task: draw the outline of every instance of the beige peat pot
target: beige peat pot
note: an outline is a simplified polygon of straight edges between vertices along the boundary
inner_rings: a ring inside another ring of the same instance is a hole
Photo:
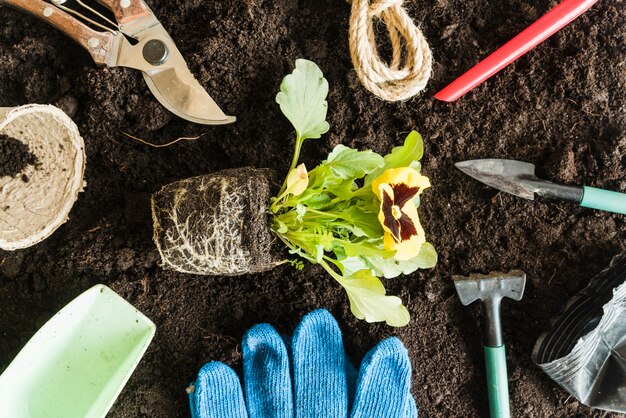
[[[84,186],[83,178],[85,165],[84,143],[74,122],[63,112],[54,106],[33,104],[14,108],[0,108],[0,133],[16,139],[28,146],[30,153],[34,154],[37,160],[36,164],[27,166],[19,175],[0,177],[0,249],[15,250],[31,246],[44,240],[66,221],[73,205]]]

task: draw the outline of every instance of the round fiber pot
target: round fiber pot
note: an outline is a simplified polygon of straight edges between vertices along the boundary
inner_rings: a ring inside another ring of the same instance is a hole
[[[17,173],[0,176],[0,248],[6,250],[15,250],[29,247],[45,239],[67,220],[71,209],[79,194],[83,190],[85,161],[84,143],[74,122],[62,111],[54,106],[33,104],[14,108],[0,108],[0,134],[6,149],[9,142],[28,153],[30,162]],[[5,156],[3,160],[19,157],[13,155]]]

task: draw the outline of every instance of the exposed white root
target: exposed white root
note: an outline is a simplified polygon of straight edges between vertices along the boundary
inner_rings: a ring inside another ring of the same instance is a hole
[[[163,262],[164,266],[180,272],[210,275],[236,275],[267,270],[275,265],[271,252],[272,240],[267,222],[267,210],[270,195],[268,171],[249,168],[229,170],[179,181],[166,186],[152,197],[152,208],[154,227],[154,239]]]

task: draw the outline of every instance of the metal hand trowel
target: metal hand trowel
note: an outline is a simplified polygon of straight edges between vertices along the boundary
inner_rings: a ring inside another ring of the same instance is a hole
[[[145,352],[155,333],[155,325],[135,308],[110,289],[103,285],[97,285],[80,295],[61,310],[34,335],[0,377],[0,417],[21,418],[103,418],[111,407]]]
[[[536,177],[534,164],[519,161],[502,159],[480,159],[456,163],[455,166],[466,174],[485,184],[510,194],[527,199],[534,200],[535,194],[541,197],[564,200],[574,202],[584,207],[622,214],[626,214],[626,194],[585,186],[572,186],[553,183]]]

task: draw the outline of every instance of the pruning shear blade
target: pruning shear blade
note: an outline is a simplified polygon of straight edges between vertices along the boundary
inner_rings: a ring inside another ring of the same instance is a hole
[[[135,32],[131,35],[140,42],[133,46],[125,37],[121,36],[117,61],[113,66],[123,66],[140,70],[148,87],[161,104],[173,113],[185,119],[202,124],[225,124],[234,122],[235,118],[225,114],[190,72],[184,59],[178,49],[161,24],[157,24],[140,32]],[[147,60],[160,60],[152,63]]]

